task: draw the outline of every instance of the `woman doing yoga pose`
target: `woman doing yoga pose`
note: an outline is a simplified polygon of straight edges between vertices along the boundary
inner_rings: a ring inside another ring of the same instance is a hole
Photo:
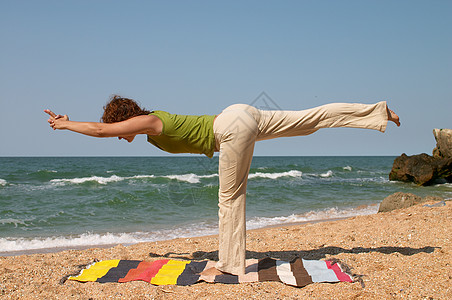
[[[216,275],[224,273],[240,275],[245,273],[246,221],[245,214],[246,190],[248,175],[252,159],[255,142],[280,137],[309,135],[322,128],[345,127],[372,129],[384,132],[389,120],[400,126],[399,117],[387,105],[385,101],[374,104],[344,103],[334,103],[299,111],[266,111],[244,104],[231,105],[217,115],[192,116],[173,114],[162,111],[148,111],[140,107],[134,100],[114,95],[105,107],[101,122],[84,122],[70,121],[67,115],[58,115],[48,109],[44,110],[51,117],[47,120],[53,129],[68,130],[95,137],[116,137],[132,142],[137,135],[144,134],[149,142],[162,150],[172,153],[197,153],[212,157],[215,152],[219,152],[219,258],[215,268],[204,271],[203,275]]]

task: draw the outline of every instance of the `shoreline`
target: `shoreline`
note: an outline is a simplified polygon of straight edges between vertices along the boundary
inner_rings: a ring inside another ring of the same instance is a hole
[[[407,208],[384,213],[352,217],[341,220],[255,229],[247,232],[247,258],[263,258],[268,256],[288,261],[296,256],[314,260],[338,259],[350,267],[352,272],[361,276],[364,287],[359,282],[349,283],[316,283],[298,289],[278,282],[260,282],[236,284],[211,284],[202,282],[189,286],[156,286],[140,281],[102,284],[94,282],[84,283],[73,281],[59,282],[63,277],[78,272],[78,265],[85,265],[95,260],[122,259],[145,260],[150,261],[162,258],[200,260],[206,259],[217,260],[218,244],[216,236],[209,236],[141,243],[128,246],[118,245],[112,248],[94,248],[82,250],[69,250],[53,253],[0,257],[0,296],[9,299],[53,299],[57,298],[70,299],[144,299],[154,298],[175,299],[246,299],[250,298],[269,299],[412,299],[452,299],[452,239],[450,235],[452,228],[452,201],[446,201],[446,205],[439,207],[424,207],[428,202]]]
[[[98,248],[107,249],[115,247],[121,245],[126,246],[130,246],[143,243],[148,243],[169,241],[178,239],[199,238],[215,237],[219,235],[217,234],[210,235],[208,234],[206,235],[183,237],[168,239],[153,241],[142,241],[135,243],[122,243],[100,244],[91,244],[75,246],[67,246],[55,247],[20,250],[8,251],[0,252],[0,257],[6,257],[26,255],[40,254],[55,253],[61,252],[69,250],[84,250],[94,248]],[[336,217],[338,218],[322,219],[308,221],[292,222],[276,224],[267,225],[263,227],[259,228],[251,229],[247,229],[247,233],[249,232],[263,230],[271,228],[275,228],[295,226],[300,226],[304,225],[317,223],[334,221],[343,220],[352,217]]]

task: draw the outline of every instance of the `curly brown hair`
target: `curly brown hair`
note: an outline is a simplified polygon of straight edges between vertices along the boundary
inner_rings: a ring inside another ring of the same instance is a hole
[[[101,121],[105,123],[113,123],[123,121],[139,115],[147,115],[151,113],[151,112],[139,106],[136,101],[132,100],[133,99],[124,98],[118,95],[112,95],[108,103],[103,107],[104,111]]]

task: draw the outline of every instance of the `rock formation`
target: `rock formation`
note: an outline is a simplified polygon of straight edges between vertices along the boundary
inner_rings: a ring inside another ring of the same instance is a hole
[[[406,208],[419,203],[421,202],[422,198],[414,194],[408,193],[397,192],[385,198],[380,204],[378,212],[386,212],[402,208]]]
[[[433,133],[437,142],[437,146],[433,151],[433,157],[424,153],[412,156],[408,156],[404,153],[395,159],[392,169],[389,175],[389,179],[392,180],[408,182],[413,182],[419,185],[430,185],[435,183],[448,182],[452,182],[452,129],[434,129]]]
[[[405,208],[421,203],[425,202],[440,201],[444,201],[443,197],[433,196],[429,196],[422,198],[414,194],[408,193],[397,192],[385,198],[380,204],[378,212],[386,212],[391,211],[397,209]]]
[[[452,129],[434,129],[433,132],[436,142],[437,143],[436,148],[433,149],[433,157],[442,158],[451,158],[452,156]]]
[[[430,185],[436,183],[440,183],[443,181],[452,182],[452,158],[435,158],[424,153],[418,155],[408,156],[404,153],[395,159],[392,169],[389,175],[389,179],[392,180],[408,182],[413,182],[419,185]]]

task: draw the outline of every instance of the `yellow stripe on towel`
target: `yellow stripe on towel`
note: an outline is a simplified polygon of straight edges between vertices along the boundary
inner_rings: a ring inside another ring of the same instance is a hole
[[[180,261],[170,260],[167,264],[163,265],[156,275],[151,279],[150,283],[157,285],[170,285],[177,284],[177,279],[182,273],[185,269],[186,265],[192,261]]]
[[[105,260],[107,261],[103,261],[97,262],[89,267],[88,269],[83,270],[81,274],[77,276],[72,276],[67,279],[80,281],[84,282],[91,281],[96,281],[97,279],[102,277],[107,274],[107,273],[110,269],[118,266],[120,260]]]

